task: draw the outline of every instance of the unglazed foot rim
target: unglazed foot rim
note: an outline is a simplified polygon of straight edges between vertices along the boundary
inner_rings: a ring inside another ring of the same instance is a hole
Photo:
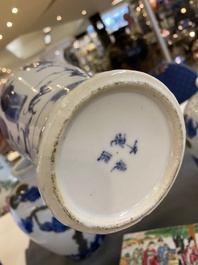
[[[56,217],[63,223],[75,229],[93,233],[109,233],[121,230],[135,224],[154,209],[166,195],[174,182],[182,161],[185,143],[185,132],[182,113],[176,100],[170,92],[161,82],[146,74],[134,71],[117,70],[99,74],[78,86],[75,90],[70,92],[60,104],[52,113],[43,131],[41,145],[39,151],[38,176],[39,189],[45,201]]]

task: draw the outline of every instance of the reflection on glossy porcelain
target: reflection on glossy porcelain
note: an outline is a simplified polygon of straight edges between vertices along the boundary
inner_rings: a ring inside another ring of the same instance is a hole
[[[49,62],[34,63],[28,66],[24,67],[23,72],[20,72],[13,77],[3,88],[1,96],[1,107],[3,112],[3,116],[0,120],[1,127],[7,140],[10,142],[14,149],[31,159],[33,159],[31,150],[37,150],[35,143],[39,144],[40,134],[37,132],[38,128],[42,128],[51,109],[53,109],[53,106],[61,97],[66,95],[67,93],[89,77],[85,73],[79,69],[70,65],[64,65],[60,66],[55,63]],[[34,74],[37,74],[37,79],[34,78]],[[23,151],[19,150],[19,146],[22,147]],[[36,141],[32,141],[32,137],[37,140]],[[22,119],[25,123],[21,123]]]
[[[68,256],[75,259],[83,259],[89,256],[100,246],[103,241],[104,237],[103,235],[89,234],[79,232],[64,225],[57,220],[51,213],[48,207],[46,206],[41,197],[36,183],[36,178],[33,168],[27,177],[31,177],[31,174],[34,174],[33,178],[27,179],[26,178],[26,182],[20,184],[15,187],[11,194],[10,203],[10,210],[13,217],[16,222],[21,229],[34,241],[51,251],[57,254]]]

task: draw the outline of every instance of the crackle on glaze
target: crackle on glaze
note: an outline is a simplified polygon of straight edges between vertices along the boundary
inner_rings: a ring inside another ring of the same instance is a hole
[[[70,65],[58,65],[52,62],[45,62],[43,63],[37,63],[24,67],[24,69],[18,72],[12,77],[9,80],[3,88],[1,94],[0,124],[3,132],[8,141],[14,149],[18,151],[23,155],[34,161],[38,148],[39,141],[41,137],[42,130],[48,117],[52,111],[56,103],[61,97],[66,95],[79,84],[89,78],[86,74],[79,69]]]

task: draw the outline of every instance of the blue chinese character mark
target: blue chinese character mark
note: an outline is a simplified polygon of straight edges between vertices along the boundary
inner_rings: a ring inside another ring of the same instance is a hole
[[[127,134],[122,135],[120,132],[118,135],[117,133],[114,139],[115,140],[112,140],[110,144],[112,147],[113,143],[114,145],[118,145],[122,147],[123,149],[126,142],[126,138],[125,135]]]
[[[115,170],[115,169],[119,171],[126,171],[127,169],[127,167],[125,163],[121,160],[118,162],[117,162],[113,169],[111,171]]]
[[[108,163],[112,156],[113,155],[107,152],[108,151],[103,151],[100,156],[97,160],[98,161],[105,161],[103,162]]]
[[[135,155],[138,151],[139,150],[138,145],[138,140],[135,140],[133,144],[131,145],[128,144],[126,134],[122,133],[117,133],[114,138],[114,139],[110,141],[110,146],[118,146],[124,149],[129,149],[125,151],[129,151],[129,154],[133,154]],[[97,158],[97,161],[102,161],[107,164],[112,164],[111,162],[109,163],[109,162],[111,159],[119,154],[119,152],[116,152],[116,154],[112,154],[106,151],[102,151],[101,155]],[[127,166],[121,159],[116,161],[119,161],[115,163],[113,169],[112,167],[111,172],[115,170],[123,172],[127,170]],[[113,150],[116,151],[116,149]]]
[[[138,142],[136,139],[133,146],[131,146],[127,144],[127,145],[130,149],[130,154],[134,153],[135,154],[136,154],[138,150],[137,143]]]

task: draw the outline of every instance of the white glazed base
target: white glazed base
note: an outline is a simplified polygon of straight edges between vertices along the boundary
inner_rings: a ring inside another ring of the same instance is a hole
[[[140,220],[158,205],[173,184],[182,160],[184,148],[184,131],[183,118],[176,100],[160,82],[143,73],[127,71],[113,71],[100,74],[85,82],[67,96],[56,111],[56,116],[51,117],[44,131],[40,152],[38,172],[38,179],[41,193],[55,216],[63,223],[80,230],[93,233],[109,233],[123,229],[134,224]]]

